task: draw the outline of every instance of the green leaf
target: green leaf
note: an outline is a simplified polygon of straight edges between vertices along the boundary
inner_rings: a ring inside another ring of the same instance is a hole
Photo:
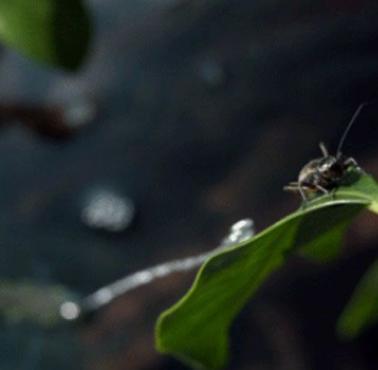
[[[325,250],[325,246],[330,246],[333,255],[340,244],[344,229],[361,209],[366,208],[378,213],[378,186],[371,176],[364,175],[355,180],[353,185],[342,187],[333,195],[316,198],[305,207],[291,214],[247,241],[212,256],[201,268],[189,292],[176,304],[160,315],[156,327],[156,345],[159,352],[172,354],[195,368],[208,369],[220,369],[226,364],[229,355],[228,335],[233,319],[271,273],[283,264],[288,255],[299,249],[318,253]]]
[[[338,332],[340,336],[346,339],[351,339],[357,336],[365,329],[374,324],[378,323],[378,260],[376,260],[359,282],[349,302],[340,316],[337,327]]]
[[[87,51],[90,32],[90,25],[88,17],[80,0],[40,0],[36,1],[24,0],[0,0],[0,40],[6,44],[18,50],[25,55],[43,62],[73,70],[79,67]]]
[[[312,244],[300,249],[300,254],[323,263],[333,260],[339,255],[340,245],[339,241],[342,239],[343,235],[349,224],[350,220],[346,220],[345,224],[341,224],[337,231],[336,230],[329,233],[325,233],[317,237]],[[345,183],[349,184],[353,183],[353,187],[351,190],[348,186],[341,187],[338,191],[339,196],[341,196],[352,199],[356,196],[362,199],[366,199],[369,203],[369,209],[373,212],[378,213],[377,205],[378,203],[378,195],[375,181],[371,177],[367,177],[362,181],[357,181],[359,177],[358,173],[351,172],[345,179]],[[316,205],[316,201],[322,202],[323,198],[319,198],[312,203]],[[367,198],[366,198],[365,194],[369,194]]]

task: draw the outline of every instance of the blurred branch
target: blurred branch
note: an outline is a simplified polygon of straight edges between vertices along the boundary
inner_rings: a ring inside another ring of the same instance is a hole
[[[0,129],[15,123],[19,123],[43,137],[60,140],[67,139],[71,137],[77,130],[77,128],[71,125],[66,121],[63,107],[53,106],[48,107],[42,106],[38,106],[15,104],[0,104]]]

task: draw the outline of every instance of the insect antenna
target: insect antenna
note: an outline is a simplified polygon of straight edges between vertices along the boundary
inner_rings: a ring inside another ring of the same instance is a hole
[[[345,130],[340,140],[337,148],[337,152],[336,157],[338,158],[340,157],[342,153],[341,152],[343,145],[351,128],[360,114],[363,108],[367,106],[368,105],[375,103],[377,101],[368,101],[359,105],[352,117]]]

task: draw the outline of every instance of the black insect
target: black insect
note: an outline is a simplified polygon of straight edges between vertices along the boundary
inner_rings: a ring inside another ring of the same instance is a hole
[[[284,189],[285,190],[299,193],[304,201],[307,201],[310,196],[319,193],[327,194],[338,187],[341,183],[346,174],[352,167],[360,170],[356,161],[354,158],[344,156],[341,151],[345,140],[353,124],[356,120],[361,111],[370,102],[362,104],[358,107],[343,134],[338,145],[336,155],[330,155],[327,149],[323,143],[320,143],[320,149],[323,155],[322,157],[312,160],[303,167],[300,172],[297,181],[289,183]]]

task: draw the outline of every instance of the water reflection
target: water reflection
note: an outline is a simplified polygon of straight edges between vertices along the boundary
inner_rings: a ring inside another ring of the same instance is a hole
[[[84,224],[91,228],[104,230],[111,232],[120,232],[124,230],[132,223],[135,212],[135,208],[133,202],[128,198],[124,196],[121,196],[114,192],[106,189],[102,189],[92,192],[88,197],[86,203],[82,210],[81,217]]]

